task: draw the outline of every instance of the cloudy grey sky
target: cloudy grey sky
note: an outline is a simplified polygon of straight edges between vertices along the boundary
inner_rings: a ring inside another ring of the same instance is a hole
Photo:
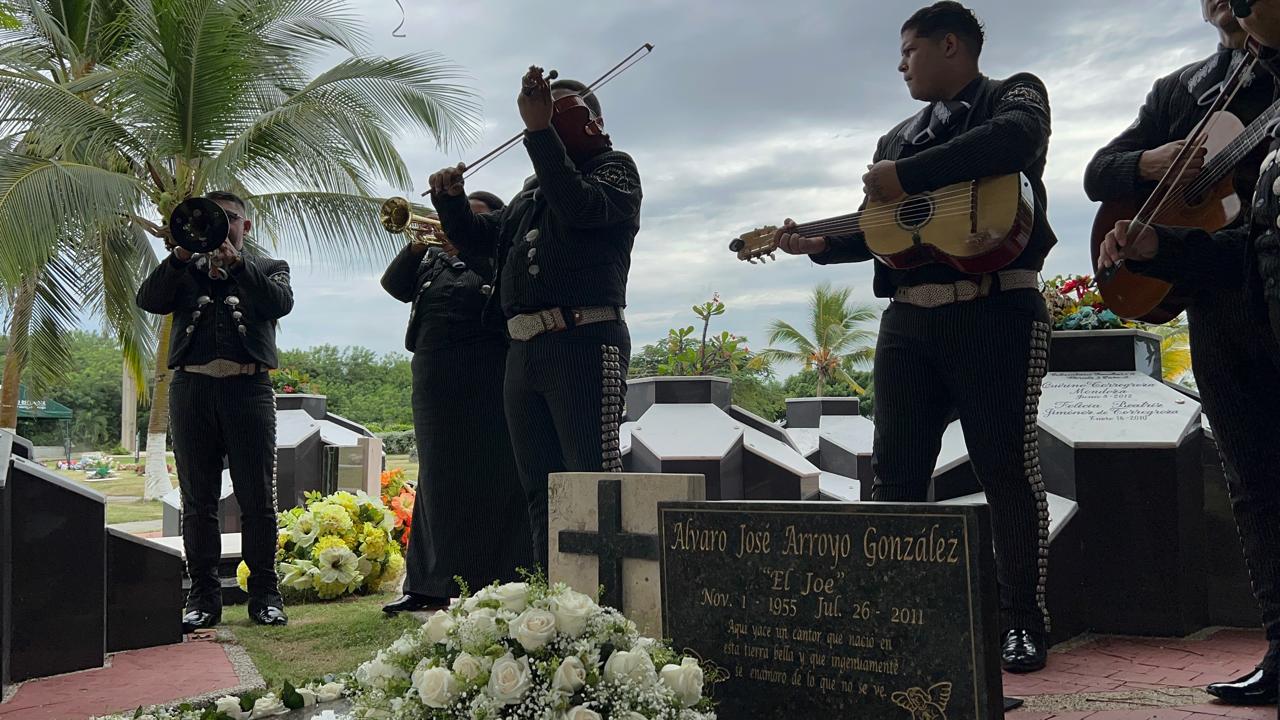
[[[466,70],[484,103],[485,137],[474,147],[445,154],[428,138],[403,138],[403,152],[422,189],[430,171],[475,157],[521,128],[514,101],[522,72],[533,63],[588,82],[644,42],[655,44],[652,55],[599,93],[615,146],[632,154],[640,167],[645,197],[630,279],[628,316],[635,346],[655,341],[676,324],[693,324],[690,306],[718,292],[730,308],[718,327],[748,336],[753,348],[765,346],[765,327],[774,317],[802,323],[812,286],[823,281],[852,286],[856,298],[872,303],[870,263],[819,267],[802,258],[787,257],[763,267],[737,262],[725,247],[740,232],[790,216],[802,221],[847,212],[860,203],[860,179],[880,134],[918,109],[896,71],[899,26],[923,0],[605,0],[580,4],[549,0],[406,0],[405,39],[391,36],[401,17],[395,0],[354,0],[356,11],[367,20],[374,51],[386,55],[435,50]],[[1153,79],[1214,50],[1217,34],[1201,21],[1198,0],[971,0],[988,31],[982,70],[995,78],[1026,70],[1041,76],[1049,90],[1054,124],[1047,174],[1050,219],[1060,239],[1046,266],[1046,274],[1088,272],[1087,238],[1094,211],[1081,188],[1082,169],[1094,151],[1131,122]],[[380,270],[342,272],[295,263],[296,308],[282,326],[281,346],[362,345],[385,353],[400,349],[408,308],[385,295],[377,283]],[[468,186],[510,197],[530,171],[527,157],[519,147],[469,180]]]

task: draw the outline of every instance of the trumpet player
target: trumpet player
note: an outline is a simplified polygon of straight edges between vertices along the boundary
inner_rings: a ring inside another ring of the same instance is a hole
[[[623,313],[631,250],[640,225],[641,185],[636,165],[628,154],[614,150],[604,128],[599,100],[580,83],[568,80],[547,81],[540,68],[531,68],[524,77],[516,104],[525,126],[523,141],[535,173],[517,197],[500,212],[475,214],[463,195],[463,166],[444,169],[429,178],[433,203],[452,242],[466,252],[497,257],[496,281],[499,302],[489,303],[490,313],[503,315],[511,340],[505,375],[506,416],[529,509],[538,561],[546,567],[548,546],[547,488],[549,472],[622,470],[617,438],[631,344]]]
[[[172,436],[182,501],[184,549],[191,585],[182,622],[185,633],[219,624],[221,617],[221,588],[217,568],[221,553],[217,510],[224,456],[228,459],[235,495],[242,512],[242,554],[250,571],[248,613],[253,622],[264,625],[288,624],[274,569],[276,538],[275,458],[276,424],[274,393],[267,371],[277,366],[276,321],[290,312],[294,304],[287,262],[243,254],[244,238],[253,227],[243,200],[232,193],[219,191],[206,194],[226,214],[226,239],[212,253],[198,256],[177,245],[142,284],[135,300],[142,310],[161,315],[174,315],[168,365],[174,372],[169,395]]]
[[[411,240],[388,267],[380,283],[390,295],[411,306],[405,346],[412,354],[414,428],[420,465],[402,597],[382,608],[387,613],[444,608],[459,591],[455,578],[462,578],[475,589],[496,580],[515,581],[517,568],[529,566],[534,560],[528,518],[504,417],[502,389],[508,341],[500,318],[482,318],[482,310],[492,290],[493,257],[460,253],[427,219],[411,215],[407,203],[397,198],[387,202],[396,209],[384,212],[384,225],[393,232],[406,232]],[[470,211],[478,215],[501,211],[504,202],[490,193],[480,191],[469,194]]]

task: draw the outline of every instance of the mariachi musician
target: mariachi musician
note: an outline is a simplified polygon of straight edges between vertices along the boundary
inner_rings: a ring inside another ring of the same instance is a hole
[[[637,167],[628,154],[614,150],[604,127],[600,102],[583,84],[570,80],[549,81],[536,66],[524,75],[516,103],[525,127],[522,140],[535,172],[518,195],[501,211],[475,214],[462,189],[464,165],[444,169],[430,176],[432,200],[450,240],[462,251],[475,256],[496,255],[496,299],[487,310],[504,318],[511,340],[505,376],[506,416],[529,512],[537,561],[545,567],[548,559],[548,475],[559,471],[621,471],[618,430],[623,411],[625,380],[631,344],[623,314],[631,252],[638,229],[642,193]]]
[[[1127,221],[1108,234],[1100,250],[1100,272],[1122,260],[1128,271],[1173,283],[1188,297],[1193,367],[1204,411],[1212,423],[1255,597],[1259,602],[1269,648],[1255,670],[1235,680],[1209,684],[1206,691],[1231,705],[1276,704],[1280,670],[1280,473],[1280,433],[1276,432],[1270,404],[1280,395],[1280,251],[1276,224],[1280,214],[1280,163],[1275,162],[1280,142],[1272,142],[1238,165],[1234,183],[1244,211],[1239,220],[1213,235],[1198,229],[1147,228],[1130,242]],[[1245,49],[1247,33],[1271,48],[1280,47],[1280,0],[1235,3],[1234,11],[1225,0],[1201,0],[1204,18],[1218,30],[1221,45],[1214,55],[1158,80],[1134,124],[1095,156],[1086,174],[1086,191],[1097,201],[1147,194],[1178,158],[1174,172],[1195,177],[1203,167],[1203,151],[1183,150],[1183,143],[1220,93],[1236,93],[1228,109],[1246,124],[1263,114],[1279,95],[1273,63],[1264,61],[1236,87],[1223,87],[1232,69],[1252,58]]]
[[[275,459],[276,447],[276,417],[274,391],[267,370],[277,367],[276,322],[294,307],[287,262],[243,253],[244,239],[252,227],[243,199],[229,192],[216,191],[181,204],[170,219],[169,229],[179,242],[141,285],[135,301],[142,310],[157,314],[173,314],[173,333],[167,365],[174,370],[169,399],[176,468],[181,492],[183,544],[191,584],[182,621],[185,633],[219,624],[223,599],[217,569],[221,552],[217,513],[224,455],[228,460],[234,492],[242,513],[242,555],[250,571],[248,613],[254,624],[287,625],[275,571],[276,529]],[[210,239],[211,251],[194,254],[183,245],[196,225],[202,229],[197,241]],[[193,222],[192,217],[204,217],[209,224]]]
[[[995,81],[980,74],[978,62],[985,34],[971,10],[949,0],[923,8],[910,17],[901,29],[901,73],[913,98],[930,104],[881,138],[864,184],[868,201],[882,204],[958,183],[1011,174],[1023,173],[1034,196],[1028,242],[1000,271],[972,274],[938,262],[901,270],[876,261],[874,287],[877,296],[893,299],[882,317],[875,358],[876,415],[874,500],[905,502],[924,501],[949,414],[957,409],[974,467],[991,507],[1004,631],[1001,651],[1003,668],[1016,672],[1035,671],[1045,666],[1049,625],[1045,599],[1048,558],[1048,506],[1038,460],[1037,405],[1047,360],[1049,317],[1038,287],[1038,272],[1056,239],[1045,218],[1044,170],[1050,130],[1048,96],[1040,79],[1026,73]],[[818,265],[872,260],[867,233],[809,233],[788,220],[777,233],[777,247],[790,254],[808,254]],[[954,214],[942,198],[938,215]]]
[[[517,580],[517,569],[532,566],[533,554],[527,512],[506,427],[502,390],[508,341],[500,317],[482,318],[482,311],[492,291],[493,260],[490,255],[475,256],[459,252],[441,233],[431,229],[430,220],[408,214],[408,203],[396,197],[388,204],[403,203],[403,219],[398,222],[385,212],[384,226],[396,232],[408,231],[410,241],[389,266],[380,282],[389,295],[412,305],[405,342],[412,359],[414,427],[420,466],[402,597],[382,607],[385,613],[445,608],[459,590],[455,578],[461,578],[471,588]],[[505,204],[491,193],[476,190],[467,197],[473,213],[482,214],[500,211]]]

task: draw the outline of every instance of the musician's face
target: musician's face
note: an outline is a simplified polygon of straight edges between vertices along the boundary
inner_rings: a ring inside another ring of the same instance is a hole
[[[493,211],[488,205],[481,200],[472,198],[469,202],[473,214],[485,214]]]
[[[246,209],[232,201],[218,199],[216,201],[228,215],[229,223],[228,238],[237,250],[242,250],[245,236],[250,230],[253,223],[245,215]]]
[[[1252,13],[1247,17],[1239,20],[1241,26],[1252,36],[1265,46],[1272,48],[1280,48],[1280,0],[1259,0],[1252,7]]]
[[[941,80],[944,75],[944,69],[957,50],[955,36],[949,34],[936,39],[917,36],[914,30],[909,29],[901,35],[901,60],[898,69],[907,85],[911,96],[915,99],[924,101],[947,100],[951,98],[941,97],[945,92],[941,87]]]
[[[1229,32],[1237,31],[1240,26],[1231,10],[1228,0],[1200,0],[1202,7],[1202,14],[1205,19],[1217,28]]]

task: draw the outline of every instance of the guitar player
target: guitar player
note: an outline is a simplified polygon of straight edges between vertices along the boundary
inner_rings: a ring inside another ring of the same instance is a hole
[[[876,261],[873,285],[877,296],[893,299],[882,317],[875,359],[876,415],[874,500],[924,502],[949,413],[958,410],[970,456],[992,511],[1003,627],[1002,665],[1012,672],[1031,672],[1045,667],[1049,621],[1045,603],[1048,555],[1049,516],[1038,460],[1037,405],[1048,354],[1049,316],[1038,286],[1038,272],[1056,239],[1045,217],[1044,171],[1050,130],[1048,95],[1040,80],[1026,73],[995,81],[980,74],[978,62],[985,34],[975,14],[957,2],[938,2],[913,14],[901,28],[901,72],[912,97],[930,104],[881,138],[864,182],[867,199],[878,202],[992,176],[1023,173],[1033,186],[1035,213],[1030,238],[1024,250],[1001,271],[973,276],[939,263],[901,270]],[[864,236],[802,237],[789,219],[777,233],[778,248],[792,254],[807,254],[819,265],[872,260]]]
[[[1236,680],[1208,685],[1207,692],[1230,704],[1275,704],[1280,676],[1280,515],[1280,483],[1275,472],[1280,465],[1280,449],[1270,405],[1280,391],[1280,358],[1275,331],[1270,331],[1261,275],[1245,257],[1251,222],[1263,230],[1255,246],[1263,248],[1267,237],[1275,238],[1276,199],[1274,162],[1258,187],[1257,204],[1249,213],[1261,162],[1268,151],[1265,143],[1235,171],[1235,186],[1246,211],[1234,225],[1211,239],[1200,231],[1161,232],[1159,256],[1152,262],[1140,262],[1136,248],[1126,266],[1131,271],[1178,283],[1191,299],[1188,309],[1193,367],[1204,411],[1212,423],[1253,588],[1260,605],[1270,648],[1256,670]],[[1231,65],[1244,59],[1245,32],[1226,0],[1201,0],[1204,19],[1218,30],[1220,45],[1216,53],[1158,80],[1132,126],[1095,155],[1086,172],[1085,189],[1093,200],[1114,200],[1149,193],[1216,94]],[[1227,108],[1244,123],[1250,123],[1280,96],[1274,75],[1259,68]],[[1280,29],[1280,0],[1266,0],[1253,7],[1253,22]],[[1268,45],[1280,44],[1280,33],[1272,30],[1271,36],[1258,35]],[[1107,264],[1107,245],[1115,252],[1115,239],[1109,236],[1103,252],[1103,265]],[[1191,165],[1192,173],[1199,169],[1199,158]],[[1208,249],[1211,255],[1204,256],[1195,249]]]

